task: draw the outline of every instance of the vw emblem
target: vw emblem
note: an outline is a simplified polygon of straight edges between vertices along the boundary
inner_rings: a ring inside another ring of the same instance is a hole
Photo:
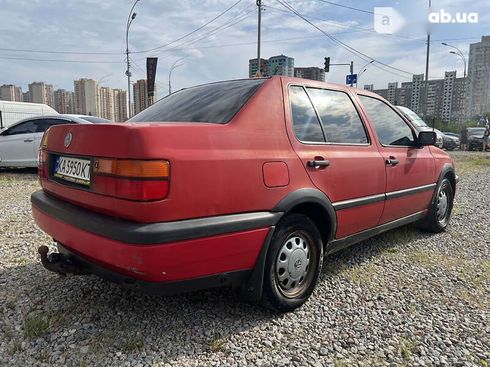
[[[72,141],[72,139],[73,137],[71,132],[70,132],[66,134],[64,141],[64,147],[67,148],[69,147]]]
[[[302,260],[301,259],[297,259],[294,264],[295,269],[298,270],[299,270],[302,264]]]

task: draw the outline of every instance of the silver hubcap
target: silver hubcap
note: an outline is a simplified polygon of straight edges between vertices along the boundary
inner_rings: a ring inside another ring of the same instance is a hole
[[[437,218],[439,222],[444,222],[446,218],[447,214],[448,206],[448,197],[446,191],[442,188],[439,192],[437,204]]]
[[[299,292],[302,289],[308,274],[310,258],[310,246],[307,240],[296,234],[287,239],[280,250],[276,262],[276,274],[279,287],[283,294],[287,296],[292,296]]]

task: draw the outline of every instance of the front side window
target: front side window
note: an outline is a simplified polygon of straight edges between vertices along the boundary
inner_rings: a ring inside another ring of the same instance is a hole
[[[369,118],[375,129],[381,144],[385,145],[404,146],[413,146],[415,141],[413,133],[411,129],[403,119],[391,108],[385,103],[375,98],[359,95],[359,97]]]
[[[291,107],[293,127],[296,137],[303,142],[325,142],[325,138],[319,120],[308,96],[303,88],[299,86],[291,86],[289,94],[291,102]]]
[[[330,143],[355,144],[366,144],[368,140],[363,124],[352,101],[346,93],[340,91],[311,88],[306,88],[317,111],[321,121],[325,135],[326,141]]]

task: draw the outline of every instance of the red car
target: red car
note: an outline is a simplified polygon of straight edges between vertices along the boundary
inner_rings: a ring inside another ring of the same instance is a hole
[[[123,124],[53,126],[45,133],[39,155],[39,178],[42,189],[32,195],[32,210],[36,223],[57,242],[59,253],[48,254],[47,246],[40,246],[41,259],[45,268],[64,274],[94,274],[146,292],[165,294],[226,285],[241,286],[244,297],[280,311],[289,311],[302,305],[312,293],[321,272],[323,256],[377,234],[416,221],[429,231],[442,232],[449,222],[457,180],[452,159],[433,144],[436,136],[430,131],[419,132],[391,105],[376,94],[343,86],[287,77],[273,77],[213,83],[182,90],[163,99]]]

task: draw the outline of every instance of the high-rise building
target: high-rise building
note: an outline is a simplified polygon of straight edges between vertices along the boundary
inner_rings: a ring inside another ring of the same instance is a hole
[[[127,101],[127,94],[126,90],[118,89],[113,89],[114,101],[114,121],[118,122],[122,122],[127,120],[128,118]]]
[[[30,102],[35,103],[41,103],[46,104],[54,108],[54,97],[53,86],[49,84],[42,82],[34,82],[28,85],[29,88]]]
[[[74,106],[73,92],[67,91],[64,89],[59,89],[54,92],[54,107],[57,112],[64,114],[71,114],[75,113]]]
[[[364,90],[373,91],[374,89],[374,85],[372,84],[365,84],[363,88]]]
[[[295,77],[307,79],[321,81],[325,81],[325,73],[324,69],[317,67],[295,67],[294,70],[294,75]]]
[[[284,55],[279,55],[277,56],[273,56],[268,59],[268,69],[269,75],[280,75],[292,77],[294,76],[294,58],[289,57]]]
[[[412,90],[411,95],[410,107],[409,108],[413,111],[418,114],[423,114],[423,112],[421,108],[420,107],[420,102],[424,100],[423,97],[421,100],[421,88],[424,81],[424,74],[415,74],[417,75],[413,75],[411,87]]]
[[[249,59],[249,78],[252,78],[257,76],[258,69],[258,65],[257,58],[253,59]],[[268,60],[266,59],[261,58],[260,60],[261,64],[261,76],[264,77],[269,75],[268,72]]]
[[[465,78],[456,78],[456,71],[445,72],[445,79],[434,79],[427,82],[423,80],[423,74],[418,75],[414,75],[412,82],[402,82],[400,89],[397,82],[389,83],[387,89],[373,90],[393,104],[408,107],[422,117],[427,118],[435,117],[447,122],[461,122],[463,118]]]
[[[99,89],[98,85],[96,81],[92,79],[82,78],[74,81],[75,99],[75,113],[80,114],[96,116],[99,116],[100,107],[99,98]]]
[[[22,101],[25,102],[31,102],[30,93],[31,92],[27,91],[23,93],[22,94]]]
[[[21,87],[16,86],[11,84],[5,84],[1,86],[0,87],[0,100],[22,102],[23,100],[23,95]]]
[[[113,121],[114,119],[114,93],[112,89],[108,87],[100,87],[99,92],[99,103],[100,107],[99,116]]]
[[[395,104],[396,104],[396,90],[398,87],[398,82],[392,82],[388,83],[387,97],[386,98],[390,103]]]
[[[154,103],[156,99],[156,85],[155,90],[154,96],[148,98],[147,85],[147,79],[140,79],[133,84],[134,111],[134,115],[142,111]]]
[[[481,116],[485,113],[490,111],[490,36],[482,36],[481,41],[476,43],[470,44],[469,54],[468,69],[467,94],[467,117],[472,117]]]

